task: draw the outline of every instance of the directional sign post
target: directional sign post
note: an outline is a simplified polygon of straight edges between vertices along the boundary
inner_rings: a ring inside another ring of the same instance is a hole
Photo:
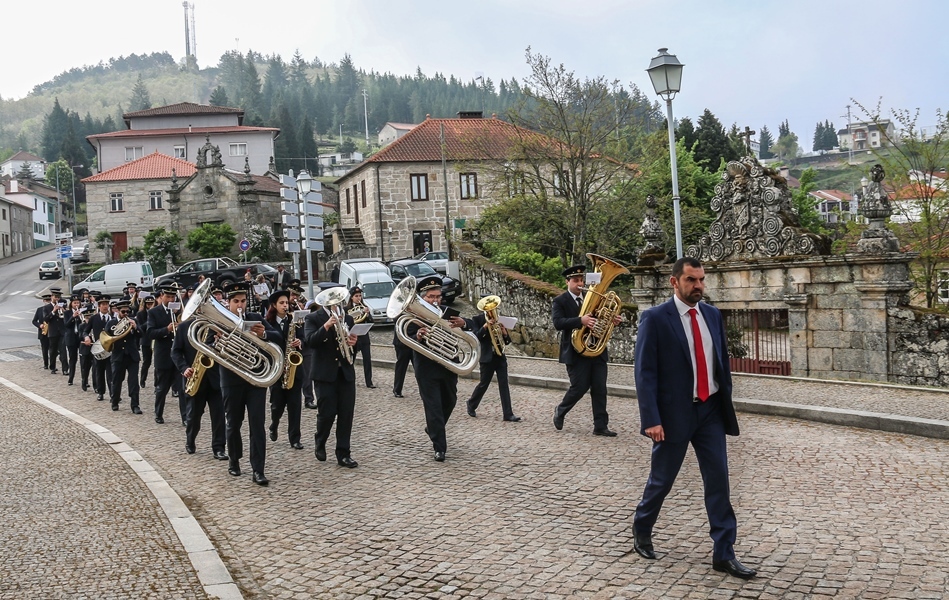
[[[284,249],[293,255],[295,273],[300,273],[300,252],[307,251],[308,285],[309,297],[313,297],[313,284],[312,251],[323,251],[323,214],[321,187],[320,182],[312,179],[305,171],[300,174],[301,186],[297,185],[297,179],[291,175],[280,175],[280,182],[283,187],[281,191],[283,216],[282,221],[283,225]],[[310,190],[305,196],[298,188],[305,188],[302,183],[308,183]]]

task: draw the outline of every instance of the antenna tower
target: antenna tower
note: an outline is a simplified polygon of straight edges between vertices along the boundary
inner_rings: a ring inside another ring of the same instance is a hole
[[[190,58],[196,62],[196,39],[194,15],[194,4],[185,1],[181,3],[184,10],[185,28],[186,58]]]

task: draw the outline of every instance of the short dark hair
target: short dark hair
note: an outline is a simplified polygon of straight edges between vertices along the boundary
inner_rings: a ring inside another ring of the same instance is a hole
[[[693,268],[703,268],[701,263],[697,258],[685,256],[679,259],[674,263],[671,276],[678,280],[682,276],[685,266],[687,265]]]

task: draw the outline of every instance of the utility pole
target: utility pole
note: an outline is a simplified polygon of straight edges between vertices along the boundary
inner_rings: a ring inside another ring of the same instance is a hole
[[[846,116],[848,124],[848,135],[850,140],[849,145],[849,153],[848,164],[853,166],[853,151],[854,141],[851,122],[851,105],[846,105],[847,114],[841,116]]]
[[[367,105],[368,99],[368,94],[367,90],[363,89],[362,94],[364,101],[365,132],[365,138],[367,150],[368,153],[369,147],[369,143],[368,116],[368,109]]]

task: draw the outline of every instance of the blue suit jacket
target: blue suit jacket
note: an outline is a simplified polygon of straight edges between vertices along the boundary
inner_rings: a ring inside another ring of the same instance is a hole
[[[687,441],[697,426],[692,408],[694,375],[692,369],[688,343],[675,302],[671,298],[666,302],[641,313],[635,352],[635,379],[641,418],[641,431],[644,435],[647,428],[662,425],[667,440],[674,442]],[[719,309],[700,302],[698,307],[708,326],[713,341],[715,378],[719,385],[722,413],[726,435],[738,435],[739,430],[732,399],[732,385],[723,320]]]

